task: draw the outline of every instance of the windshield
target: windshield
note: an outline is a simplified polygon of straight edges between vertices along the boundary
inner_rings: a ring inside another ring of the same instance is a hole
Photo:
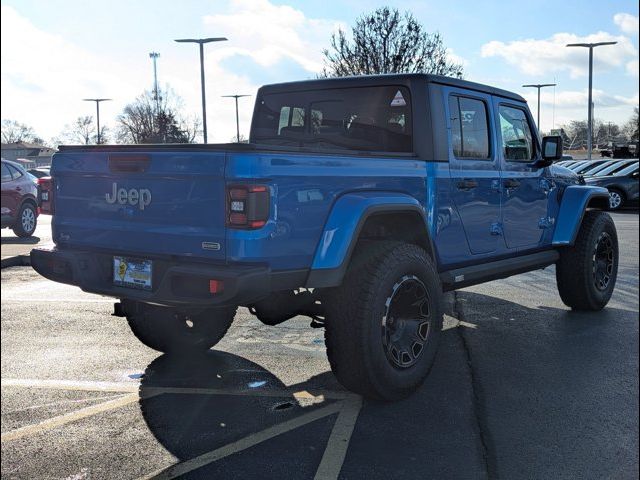
[[[575,173],[580,174],[585,174],[607,162],[605,161],[593,161],[583,165],[582,165],[578,168],[573,170]]]
[[[413,152],[410,92],[405,86],[380,86],[378,87],[362,87],[265,94],[258,101],[252,134],[252,142],[264,144],[310,147],[318,149],[335,149],[389,152]]]
[[[639,169],[639,163],[635,162],[616,172],[615,175],[622,176],[627,175],[636,171]]]
[[[588,175],[594,175],[598,173],[608,167],[616,163],[616,161],[606,161],[606,162],[597,167],[596,167],[592,169],[588,172]]]
[[[616,162],[612,165],[611,165],[604,169],[599,171],[597,174],[599,176],[608,175],[612,175],[622,170],[628,166],[630,164],[634,162],[632,161],[623,161],[621,162]]]

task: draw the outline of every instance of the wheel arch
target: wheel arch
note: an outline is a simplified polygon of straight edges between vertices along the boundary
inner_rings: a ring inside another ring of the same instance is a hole
[[[555,223],[556,227],[554,232],[552,244],[555,246],[569,246],[574,244],[579,229],[584,217],[586,211],[590,209],[606,210],[609,205],[609,194],[606,188],[593,186],[581,185],[573,185],[566,188],[563,194],[557,218]]]
[[[435,251],[429,229],[429,225],[424,210],[417,199],[408,195],[379,192],[362,194],[347,194],[336,201],[323,230],[321,238],[316,250],[306,286],[311,288],[339,286],[341,283],[357,244],[362,240],[393,240],[404,241],[418,245],[426,251],[436,263]]]

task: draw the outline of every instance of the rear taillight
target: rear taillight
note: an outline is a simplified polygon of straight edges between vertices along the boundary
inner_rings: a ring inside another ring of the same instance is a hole
[[[38,186],[38,190],[40,213],[43,214],[54,215],[54,181],[52,177],[42,177],[44,178],[39,178],[37,182]]]
[[[270,207],[270,203],[269,188],[264,185],[232,185],[227,187],[227,226],[232,228],[247,229],[257,229],[262,227],[266,224],[269,217]]]

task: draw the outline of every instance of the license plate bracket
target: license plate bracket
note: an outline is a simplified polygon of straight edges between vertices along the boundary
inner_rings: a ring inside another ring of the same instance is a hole
[[[120,256],[113,256],[113,284],[118,286],[148,291],[152,291],[152,280],[153,264],[152,260],[142,259],[138,259]]]

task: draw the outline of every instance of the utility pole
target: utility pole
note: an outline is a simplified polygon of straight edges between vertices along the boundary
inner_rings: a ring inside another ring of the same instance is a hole
[[[556,83],[552,83],[548,84],[530,84],[522,85],[522,87],[532,87],[537,88],[537,125],[539,132],[540,130],[540,92],[541,88],[547,87],[556,86]]]
[[[150,52],[148,56],[152,59],[153,65],[154,80],[153,93],[153,98],[155,103],[156,111],[156,116],[159,111],[159,106],[160,98],[158,89],[157,68],[157,60],[160,56],[160,54],[156,52]]]
[[[608,45],[613,45],[617,44],[616,40],[611,42],[585,43],[579,43],[567,44],[566,47],[583,47],[589,49],[589,75],[588,98],[588,114],[587,137],[587,156],[588,160],[592,160],[592,141],[593,131],[592,133],[593,125],[592,126],[593,119],[592,112],[593,108],[592,93],[593,65],[593,49],[596,47]]]
[[[100,113],[99,106],[100,102],[106,101],[110,101],[112,99],[106,98],[86,98],[88,99],[83,99],[83,101],[92,101],[96,103],[97,128],[97,138],[96,143],[99,144],[101,143],[101,136],[100,123]]]
[[[226,98],[234,98],[235,100],[236,118],[237,134],[236,139],[237,143],[240,143],[239,123],[238,102],[238,98],[247,97],[251,95],[241,95],[235,94],[237,95],[225,95],[221,97]]]
[[[205,145],[207,142],[207,130],[206,107],[205,84],[204,59],[204,52],[203,47],[205,43],[224,41],[228,39],[224,37],[219,37],[215,38],[191,39],[176,39],[175,41],[179,43],[196,43],[199,45],[201,77],[202,114],[203,128],[203,138]]]

